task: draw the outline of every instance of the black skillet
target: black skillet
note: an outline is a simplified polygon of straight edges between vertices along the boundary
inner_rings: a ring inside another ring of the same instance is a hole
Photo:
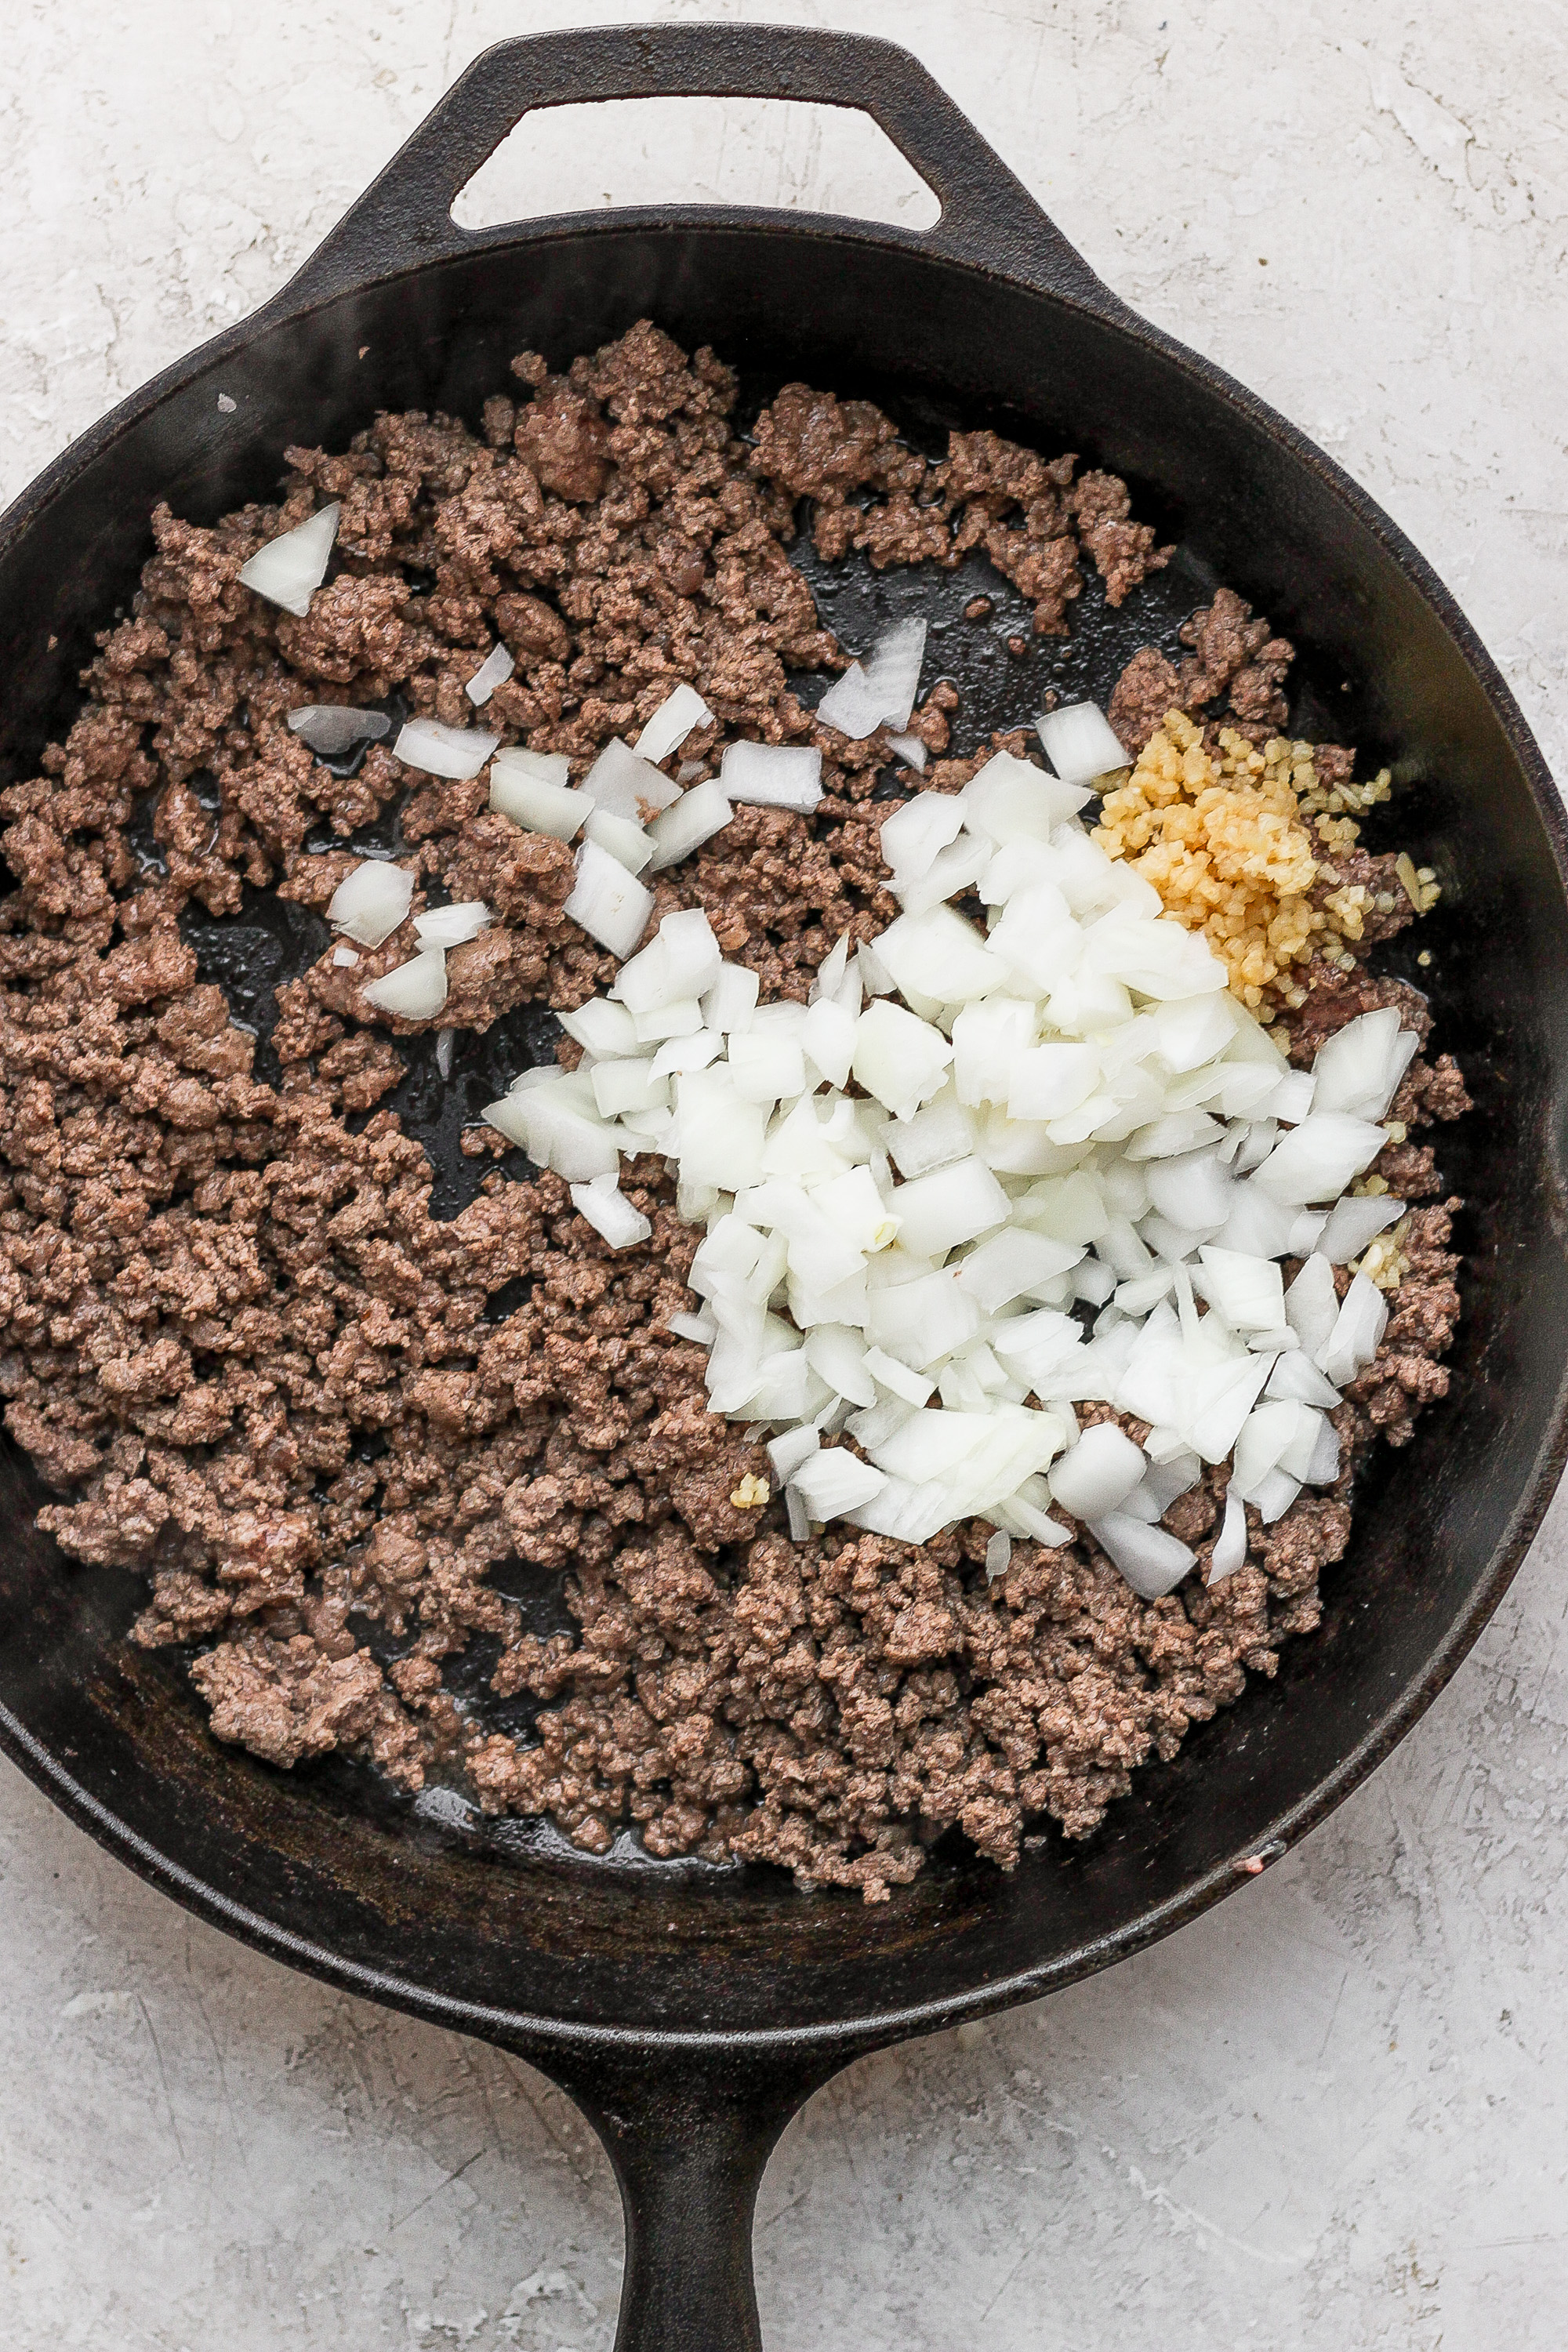
[[[471,418],[525,343],[562,363],[649,313],[688,346],[708,340],[769,383],[787,375],[882,396],[917,438],[952,418],[1079,450],[1125,474],[1183,547],[1177,568],[1116,617],[1086,595],[1070,641],[1011,668],[994,631],[946,630],[942,658],[965,689],[970,723],[1027,714],[1047,678],[1103,688],[1132,644],[1160,635],[1218,579],[1239,587],[1308,650],[1298,723],[1391,759],[1404,782],[1399,832],[1445,884],[1426,982],[1479,1101],[1468,1129],[1444,1138],[1448,1175],[1467,1194],[1465,1304],[1451,1398],[1368,1478],[1349,1559],[1330,1576],[1321,1633],[1286,1646],[1279,1674],[1147,1771],[1086,1847],[1038,1840],[1011,1877],[953,1852],[884,1906],[797,1892],[782,1874],[589,1864],[533,1829],[467,1827],[460,1804],[395,1804],[355,1771],[279,1774],[214,1741],[177,1666],[126,1648],[132,1580],[65,1561],[31,1527],[40,1490],[15,1448],[0,1463],[8,1534],[0,1562],[0,1738],[11,1757],[91,1834],[179,1901],[260,1949],[353,1990],[515,2050],[577,2097],[608,2146],[626,2205],[623,2347],[755,2346],[748,2235],[759,2174],[784,2123],[813,2089],[862,2052],[1065,1985],[1169,1932],[1230,1890],[1245,1860],[1298,1840],[1386,1756],[1464,1657],[1524,1552],[1563,1461],[1568,1294],[1562,1150],[1568,1033],[1564,824],[1544,765],[1501,679],[1452,600],[1397,529],[1300,433],[1218,371],[1137,319],[1100,282],[921,67],[898,47],[843,35],[711,26],[610,30],[508,43],[479,58],[289,287],[256,316],[172,368],[70,446],[0,522],[1,762],[25,776],[69,705],[90,635],[133,586],[157,499],[200,520],[272,488],[289,441],[340,446],[379,406],[442,406]],[[942,198],[942,221],[927,234],[751,208],[670,207],[466,234],[449,217],[454,196],[529,107],[677,92],[771,96],[863,107]]]

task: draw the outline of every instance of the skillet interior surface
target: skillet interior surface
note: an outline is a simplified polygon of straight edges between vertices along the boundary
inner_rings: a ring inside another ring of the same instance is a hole
[[[1452,1393],[1366,1481],[1349,1558],[1327,1577],[1322,1630],[1285,1645],[1279,1677],[1191,1735],[1173,1764],[1146,1768],[1087,1845],[1040,1841],[1012,1876],[946,1848],[886,1906],[797,1893],[782,1874],[586,1860],[528,1824],[476,1832],[457,1800],[395,1801],[363,1773],[333,1764],[283,1775],[213,1741],[179,1665],[125,1645],[140,1588],[125,1573],[68,1563],[30,1524],[41,1491],[14,1447],[0,1463],[0,1695],[11,1753],[100,1835],[178,1896],[294,1962],[499,2039],[604,2031],[848,2039],[1059,1983],[1133,1948],[1225,1891],[1240,1859],[1310,1824],[1392,1744],[1471,1642],[1532,1532],[1556,1469],[1568,1305],[1561,1150],[1568,1046],[1568,925],[1549,782],[1486,657],[1398,535],[1274,417],[1144,330],[866,232],[633,218],[502,241],[289,316],[287,303],[185,363],[65,457],[0,534],[0,638],[10,684],[0,719],[0,772],[20,778],[68,711],[92,634],[132,593],[156,499],[201,522],[275,486],[289,441],[339,446],[378,407],[443,407],[472,419],[525,343],[562,363],[649,315],[686,345],[710,341],[761,387],[792,376],[881,398],[917,440],[958,421],[1080,453],[1130,477],[1137,511],[1181,542],[1180,562],[1113,615],[1086,593],[1067,639],[1011,663],[990,636],[948,632],[931,650],[964,692],[964,733],[1027,719],[1047,683],[1102,693],[1136,644],[1163,639],[1217,579],[1238,588],[1301,648],[1294,722],[1395,765],[1397,837],[1439,873],[1445,902],[1423,931],[1442,1045],[1458,1053],[1478,1103],[1474,1118],[1442,1138],[1445,1174],[1466,1196],[1464,1299]],[[920,575],[833,580],[823,610],[847,640],[925,586]]]

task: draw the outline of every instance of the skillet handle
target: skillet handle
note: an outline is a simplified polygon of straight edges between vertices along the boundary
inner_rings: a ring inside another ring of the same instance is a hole
[[[876,227],[878,237],[994,270],[1106,312],[1122,308],[920,61],[895,43],[857,34],[770,26],[706,24],[608,27],[513,39],[489,48],[473,61],[284,289],[288,298],[321,299],[464,253],[495,234],[466,231],[452,221],[451,206],[465,185],[529,110],[568,103],[655,96],[743,96],[827,103],[864,111],[875,121],[940,199],[942,218],[927,232]],[[661,207],[659,219],[700,217],[713,206]],[[778,220],[778,212],[723,209],[730,219]],[[582,215],[602,227],[605,215]]]
[[[605,2049],[578,2053],[524,2047],[520,2054],[544,2067],[581,2107],[606,2147],[620,2188],[625,2222],[625,2267],[615,2352],[763,2352],[751,2252],[755,2199],[768,2158],[794,2112],[854,2053],[775,2056],[740,2049]]]

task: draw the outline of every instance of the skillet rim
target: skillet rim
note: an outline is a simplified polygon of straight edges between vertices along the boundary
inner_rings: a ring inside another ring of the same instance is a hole
[[[272,329],[301,325],[353,296],[504,251],[526,253],[593,236],[744,234],[901,251],[927,266],[996,282],[1027,297],[1080,310],[1184,373],[1198,388],[1265,432],[1381,545],[1458,650],[1516,756],[1549,845],[1559,888],[1568,906],[1568,813],[1512,691],[1453,594],[1398,524],[1299,427],[1217,365],[1135,313],[1082,264],[1030,274],[944,248],[941,237],[830,215],[753,207],[679,205],[563,215],[475,233],[432,258],[317,285],[332,238],[264,306],[153,376],[65,447],[0,515],[0,562],[58,494],[162,404]],[[0,1703],[0,1749],[84,1831],[148,1883],[216,1927],[282,1963],[369,2000],[491,2042],[542,2053],[854,2053],[1045,1995],[1139,1952],[1238,1889],[1243,1878],[1234,1862],[1216,1864],[1163,1902],[1058,1958],[928,2000],[797,2026],[682,2029],[582,2022],[462,2000],[343,1957],[227,1896],[145,1839],[83,1786],[9,1708]],[[1329,1816],[1399,1743],[1449,1682],[1494,1612],[1531,1547],[1568,1459],[1568,1333],[1555,1396],[1535,1461],[1521,1482],[1509,1528],[1464,1608],[1452,1619],[1426,1661],[1336,1767],[1271,1825],[1268,1843],[1287,1850]]]

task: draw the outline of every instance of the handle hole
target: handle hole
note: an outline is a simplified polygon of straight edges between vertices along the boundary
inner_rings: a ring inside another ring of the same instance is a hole
[[[875,121],[854,107],[777,100],[655,97],[540,108],[525,115],[458,194],[452,206],[453,221],[470,231],[555,214],[674,203],[763,205],[834,213],[915,230],[934,226],[942,209],[936,196]]]

